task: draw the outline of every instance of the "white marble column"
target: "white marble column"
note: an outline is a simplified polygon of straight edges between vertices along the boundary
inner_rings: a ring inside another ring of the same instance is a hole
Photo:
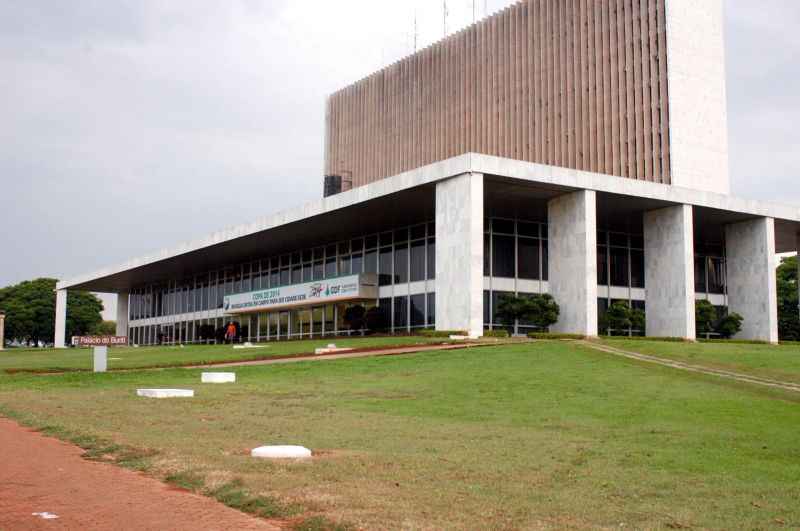
[[[117,298],[116,336],[128,336],[129,320],[129,293],[118,293]]]
[[[560,308],[560,316],[558,321],[552,328],[552,332],[578,334],[592,337],[598,335],[597,286],[597,235],[596,192],[589,190],[582,190],[554,198],[548,204],[549,291]]]
[[[479,336],[483,334],[483,231],[484,209],[484,179],[482,174],[468,173],[436,183],[436,326],[437,330],[460,330]]]
[[[691,340],[696,340],[695,301],[693,208],[688,205],[678,205],[644,213],[645,276],[646,296],[646,331],[648,336],[659,337],[675,337]]]
[[[67,290],[56,290],[55,326],[54,343],[55,348],[65,348],[66,323],[67,301]]]
[[[775,226],[773,218],[759,218],[725,226],[728,303],[729,312],[740,314],[744,319],[741,332],[735,338],[778,343],[778,324],[775,249]]]

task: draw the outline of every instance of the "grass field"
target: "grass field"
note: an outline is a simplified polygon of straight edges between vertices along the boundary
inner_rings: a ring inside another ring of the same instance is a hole
[[[743,373],[770,379],[796,383],[800,383],[800,345],[790,344],[777,346],[761,344],[713,343],[682,343],[636,340],[604,339],[603,342],[617,348],[709,367]]]
[[[262,501],[250,505],[267,515],[315,515],[367,529],[672,528],[747,529],[792,528],[800,527],[800,396],[617,358],[572,342],[543,342],[401,356],[238,368],[236,385],[200,386],[198,370],[179,369],[92,374],[0,374],[0,411],[63,437],[82,435],[81,441],[99,455],[125,448],[127,462],[146,467],[151,474],[241,505],[243,492]],[[311,463],[254,462],[247,454],[252,447],[267,444],[303,444],[320,453]],[[197,390],[195,399],[155,401],[135,397],[136,387],[189,387]]]
[[[112,370],[163,367],[172,367],[210,363],[240,361],[313,353],[315,348],[322,347],[334,342],[338,347],[351,347],[366,348],[396,346],[434,342],[439,342],[443,340],[413,336],[393,336],[391,337],[357,338],[342,338],[278,342],[266,343],[255,349],[235,349],[230,345],[197,345],[161,347],[113,347],[108,350],[108,368]],[[0,371],[18,371],[22,370],[39,371],[92,370],[92,349],[10,349],[0,352]]]

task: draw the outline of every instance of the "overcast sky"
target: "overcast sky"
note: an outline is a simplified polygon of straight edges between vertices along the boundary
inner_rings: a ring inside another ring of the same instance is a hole
[[[441,38],[444,30],[441,2],[429,0],[226,0],[222,1],[104,0],[0,0],[0,286],[42,276],[69,278],[322,196],[324,101],[325,95],[413,51],[415,11],[420,47]],[[732,191],[744,197],[800,204],[800,159],[795,148],[800,113],[798,73],[794,59],[800,56],[800,3],[795,0],[725,0]],[[449,32],[472,22],[472,0],[449,0]],[[475,9],[478,17],[512,3],[504,0],[478,0]]]

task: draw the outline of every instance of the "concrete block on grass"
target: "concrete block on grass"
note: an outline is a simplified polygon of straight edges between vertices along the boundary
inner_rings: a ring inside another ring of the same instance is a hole
[[[203,372],[201,376],[201,383],[211,383],[215,384],[226,383],[235,383],[236,379],[236,374],[231,372]]]
[[[137,396],[151,398],[181,398],[194,397],[194,390],[174,389],[137,389]]]
[[[256,458],[277,459],[307,459],[312,457],[312,452],[307,448],[301,446],[283,445],[278,445],[276,446],[264,446],[256,448],[251,451],[251,456]]]

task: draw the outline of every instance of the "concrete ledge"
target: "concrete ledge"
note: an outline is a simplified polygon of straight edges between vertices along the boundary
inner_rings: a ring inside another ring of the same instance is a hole
[[[151,398],[179,398],[194,397],[194,390],[170,389],[137,389],[137,396]]]
[[[307,459],[312,457],[312,451],[306,448],[301,446],[282,445],[284,446],[264,446],[256,448],[251,451],[251,456],[256,458],[279,459]]]

